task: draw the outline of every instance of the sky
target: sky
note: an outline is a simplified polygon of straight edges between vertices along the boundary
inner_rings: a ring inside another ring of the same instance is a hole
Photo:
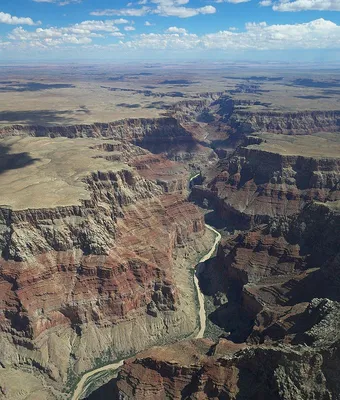
[[[130,0],[0,0],[0,61],[49,60],[54,61],[91,60],[95,61],[106,60],[114,62],[126,61],[170,61],[217,60],[263,62],[340,62],[340,0]]]

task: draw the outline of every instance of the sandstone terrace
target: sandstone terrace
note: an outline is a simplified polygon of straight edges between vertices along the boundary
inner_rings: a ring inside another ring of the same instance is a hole
[[[41,138],[25,137],[3,139],[0,143],[1,165],[2,169],[0,182],[1,206],[8,206],[15,210],[33,208],[50,208],[60,206],[80,205],[81,200],[88,200],[90,196],[83,181],[85,177],[93,172],[112,172],[130,168],[122,163],[109,161],[104,158],[106,152],[93,148],[102,141],[95,139]],[[6,148],[10,149],[8,153],[4,154]],[[113,144],[113,141],[107,141],[107,144]],[[14,165],[16,160],[19,165]],[[27,158],[23,164],[23,158]]]
[[[289,156],[289,155],[296,156],[301,156],[315,158],[340,158],[340,135],[332,133],[318,133],[306,136],[278,135],[265,133],[258,135],[262,140],[261,144],[247,146],[251,149],[257,149],[268,152]]]

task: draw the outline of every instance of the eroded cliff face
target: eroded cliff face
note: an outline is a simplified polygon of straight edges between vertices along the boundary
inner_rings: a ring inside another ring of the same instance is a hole
[[[225,92],[215,94],[203,99],[182,101],[176,104],[173,108],[174,116],[184,124],[202,123],[207,128],[214,129],[216,135],[221,130],[225,132],[224,138],[220,133],[220,139],[229,139],[230,142],[236,142],[245,135],[257,132],[266,132],[280,134],[286,134],[303,135],[321,132],[338,132],[340,128],[340,110],[326,111],[309,111],[287,112],[274,111],[270,109],[266,110],[267,104],[262,103],[260,100],[256,101],[234,99],[231,95]],[[253,106],[263,108],[257,111],[252,110]]]
[[[222,339],[215,342],[208,340],[185,342],[172,346],[152,349],[126,361],[118,377],[117,383],[112,385],[107,393],[118,399],[179,399],[183,398],[200,399],[236,399],[240,398],[251,399],[340,399],[340,389],[337,376],[339,357],[339,337],[338,326],[340,318],[339,287],[339,231],[340,227],[339,212],[324,205],[313,204],[308,206],[297,216],[274,221],[270,225],[227,239],[210,267],[217,271],[215,276],[203,271],[202,288],[211,292],[224,290],[230,301],[216,310],[214,318],[228,329],[230,338],[237,341],[242,337],[240,330],[245,329],[248,335],[238,344]],[[233,292],[236,288],[242,293],[236,306]],[[241,316],[251,322],[250,326],[243,322]]]
[[[182,300],[176,282],[173,262],[176,246],[201,246],[194,243],[204,236],[204,222],[199,212],[177,195],[164,195],[142,200],[124,207],[124,215],[110,222],[115,228],[115,236],[110,238],[104,251],[99,247],[96,255],[93,251],[88,254],[75,244],[70,242],[70,249],[54,250],[34,246],[21,226],[33,232],[39,228],[39,222],[46,226],[50,222],[50,228],[56,227],[56,231],[68,229],[69,215],[64,219],[48,220],[48,214],[43,221],[12,223],[11,230],[19,232],[30,252],[22,257],[25,261],[1,260],[2,307],[5,311],[1,317],[1,332],[2,342],[1,361],[4,366],[19,366],[25,358],[58,382],[67,378],[68,370],[74,364],[76,374],[94,365],[95,359],[106,355],[108,347],[113,350],[107,359],[115,359],[151,344],[189,335],[196,327],[195,313],[186,301]],[[93,220],[93,228],[85,227],[97,239],[106,235],[106,231]],[[57,232],[50,236],[57,237]]]
[[[321,124],[326,130],[337,127],[338,113],[273,115],[239,118],[234,101],[226,95],[181,103],[174,111],[176,118],[129,120],[106,124],[64,127],[11,127],[0,130],[0,136],[21,135],[55,137],[108,139],[92,145],[103,152],[95,157],[126,165],[114,171],[93,172],[82,179],[90,196],[73,206],[23,210],[0,207],[0,303],[2,311],[0,318],[0,391],[15,399],[19,392],[38,398],[62,398],[82,373],[98,365],[130,356],[153,345],[164,344],[190,336],[198,326],[191,267],[197,262],[198,255],[210,249],[214,237],[205,231],[203,216],[197,208],[186,200],[190,170],[203,170],[204,185],[193,187],[192,198],[201,204],[213,208],[221,222],[245,231],[227,238],[220,246],[217,257],[203,269],[201,278],[209,274],[209,294],[230,298],[217,308],[214,317],[230,339],[241,343],[201,341],[154,349],[126,362],[118,381],[116,396],[121,399],[156,398],[219,398],[330,399],[340,390],[332,372],[338,361],[338,341],[327,343],[321,333],[329,329],[337,339],[336,329],[329,324],[337,319],[339,252],[337,211],[327,204],[309,205],[314,201],[335,204],[340,198],[339,158],[288,155],[256,148],[261,141],[258,137],[245,138],[244,132],[271,129],[279,133],[321,130]],[[221,145],[220,149],[213,146],[217,142],[242,144],[232,155]],[[324,300],[326,286],[334,301]],[[17,378],[28,383],[26,389],[16,383]]]
[[[217,159],[216,154],[208,147],[201,144],[200,141],[190,129],[186,129],[185,125],[181,123],[179,119],[172,117],[163,117],[152,119],[129,119],[107,123],[98,123],[91,125],[78,125],[47,127],[45,126],[30,126],[16,125],[0,129],[0,138],[5,138],[9,136],[18,136],[49,137],[54,138],[58,137],[77,138],[95,138],[112,139],[117,141],[116,146],[103,146],[108,152],[107,158],[118,159],[126,159],[127,154],[130,160],[133,154],[139,155],[152,153],[165,155],[169,159],[190,163],[195,163],[202,167],[209,162],[210,159]],[[144,148],[148,152],[143,152]]]
[[[254,148],[239,147],[231,157],[219,161],[216,168],[212,170],[203,186],[197,186],[193,188],[192,199],[196,200],[202,204],[206,199],[216,211],[219,217],[238,228],[246,229],[260,223],[264,223],[277,216],[286,216],[298,213],[305,205],[314,200],[323,202],[328,201],[335,201],[340,199],[340,162],[338,158],[317,158],[305,156],[284,155]]]
[[[306,111],[290,113],[270,112],[259,112],[257,113],[244,111],[238,111],[231,118],[229,122],[232,127],[238,131],[249,134],[257,131],[284,134],[310,134],[316,132],[335,132],[339,131],[340,121],[340,111]]]
[[[82,190],[86,191],[86,199],[75,199],[75,205],[30,209],[20,209],[2,206],[0,213],[0,307],[2,311],[0,315],[0,386],[9,398],[16,398],[21,392],[44,399],[67,397],[67,393],[77,381],[80,375],[91,368],[123,358],[156,344],[168,343],[192,335],[197,327],[195,296],[191,270],[198,256],[209,248],[213,239],[211,232],[206,232],[202,213],[186,200],[189,172],[181,165],[127,142],[97,141],[85,143],[92,148],[99,148],[102,152],[98,155],[114,165],[113,171],[95,171],[82,178]],[[15,383],[19,376],[26,380],[26,389]]]
[[[217,343],[207,340],[198,340],[194,342],[186,342],[185,346],[180,344],[162,349],[156,348],[141,354],[137,358],[127,361],[119,375],[117,386],[108,397],[124,399],[152,399],[162,400],[167,398],[174,399],[247,399],[325,399],[339,399],[338,384],[337,379],[331,371],[335,363],[339,361],[339,341],[335,339],[332,344],[321,349],[298,346],[293,347],[280,345],[262,345],[257,347],[238,345],[223,339]]]
[[[47,209],[13,210],[9,208],[1,208],[1,245],[0,250],[3,258],[7,260],[24,261],[33,256],[50,251],[64,251],[76,249],[80,249],[86,254],[107,254],[111,244],[115,240],[117,218],[123,216],[123,208],[140,200],[154,197],[162,193],[161,188],[151,181],[146,180],[129,170],[123,170],[118,172],[107,173],[97,172],[84,179],[91,195],[91,199],[83,201],[81,206],[58,207]]]
[[[340,389],[338,381],[339,336],[338,331],[340,303],[339,290],[340,247],[339,236],[340,165],[338,153],[332,151],[330,142],[327,152],[297,145],[288,138],[286,147],[277,142],[265,144],[265,135],[240,140],[242,144],[230,155],[221,152],[220,161],[203,172],[203,184],[192,187],[191,198],[215,213],[215,222],[230,232],[222,241],[216,257],[199,268],[199,278],[202,291],[213,298],[215,308],[208,317],[224,331],[223,336],[230,340],[184,342],[171,346],[151,349],[125,362],[116,382],[109,389],[108,395],[118,399],[239,399],[340,399]],[[305,135],[318,131],[338,130],[338,112],[320,113],[296,113],[287,115],[249,116],[240,122],[235,105],[225,99],[225,112],[219,113],[219,122],[233,126],[240,138],[246,132],[271,130],[275,133],[300,133]],[[199,120],[207,104],[198,103],[182,104],[183,120],[195,117],[201,131],[197,135],[203,135],[203,125]],[[221,109],[221,103],[216,110],[209,108],[215,116]]]

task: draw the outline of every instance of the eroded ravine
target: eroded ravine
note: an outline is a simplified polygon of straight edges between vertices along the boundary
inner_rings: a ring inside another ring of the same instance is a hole
[[[111,370],[114,371],[121,367],[125,360],[121,360],[121,361],[104,366],[94,370],[90,371],[83,375],[81,379],[77,385],[72,397],[72,400],[78,400],[82,398],[82,395],[85,395],[88,380],[95,375],[103,371]],[[200,329],[195,338],[198,339],[203,337],[206,327],[206,312],[205,308],[204,295],[200,288],[197,272],[194,275],[194,282],[199,304],[199,323]],[[215,233],[216,237],[214,242],[211,248],[200,260],[196,267],[210,259],[214,253],[221,239],[221,234],[215,229],[209,225],[205,224],[206,228]]]

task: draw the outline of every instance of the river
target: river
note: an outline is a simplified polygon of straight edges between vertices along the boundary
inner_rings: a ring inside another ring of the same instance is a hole
[[[122,366],[125,360],[120,360],[122,361],[116,363],[110,364],[100,368],[96,369],[85,374],[83,376],[77,385],[72,397],[72,400],[79,400],[86,390],[88,385],[86,385],[87,380],[92,376],[106,370],[115,370]],[[195,338],[202,338],[204,334],[206,327],[206,314],[204,300],[204,295],[200,290],[198,278],[196,272],[194,275],[194,282],[197,293],[199,304],[199,309],[200,329]],[[211,258],[217,247],[221,239],[221,234],[217,230],[210,226],[206,224],[206,228],[210,230],[216,234],[215,240],[213,245],[209,251],[201,258],[197,266]],[[198,174],[190,179],[190,181],[196,178],[200,174]]]

